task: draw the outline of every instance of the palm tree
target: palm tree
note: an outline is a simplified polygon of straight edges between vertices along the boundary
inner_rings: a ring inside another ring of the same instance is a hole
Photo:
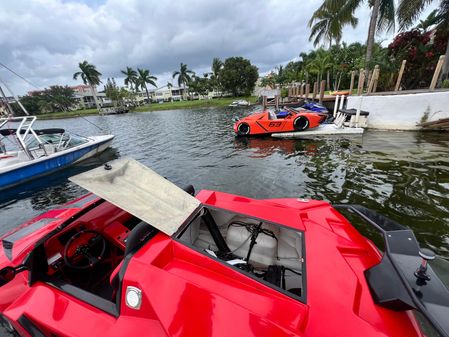
[[[411,25],[428,5],[436,1],[430,0],[400,0],[397,13],[400,29],[403,30]],[[449,31],[449,0],[440,0],[440,2],[437,13],[435,15],[434,22],[439,30],[445,31]],[[440,80],[444,80],[449,79],[449,36],[445,54],[445,59]]]
[[[178,71],[173,72],[172,78],[178,77],[178,86],[180,87],[182,86],[184,90],[183,91],[183,97],[185,94],[185,84],[191,81],[191,76],[189,76],[194,74],[194,72],[188,69],[186,64],[180,63],[180,70]]]
[[[223,67],[223,62],[218,58],[214,58],[212,62],[211,71],[212,69],[211,80],[212,86],[214,91],[219,91],[221,86],[220,81],[220,73]]]
[[[157,77],[150,75],[150,74],[149,70],[137,68],[138,76],[136,80],[136,88],[141,87],[139,88],[145,89],[147,95],[148,103],[151,103],[148,90],[147,87],[147,83],[153,85],[151,86],[157,87],[157,86],[155,82],[157,79]]]
[[[348,18],[354,13],[357,8],[366,2],[371,8],[371,14],[367,40],[367,44],[365,62],[365,67],[367,68],[372,58],[376,32],[387,31],[394,29],[395,19],[395,5],[394,0],[372,0],[368,1],[360,0],[324,0],[324,2],[320,8],[324,10],[324,8],[331,13],[338,13],[338,17],[344,22],[349,22]],[[427,0],[415,0],[418,1],[429,1]]]
[[[331,69],[333,64],[332,61],[331,54],[327,52],[322,48],[316,51],[316,55],[314,59],[307,63],[306,68],[309,72],[316,73],[317,75],[317,83],[321,82],[324,72],[325,72]]]
[[[126,76],[124,80],[124,84],[127,86],[129,86],[132,91],[134,87],[132,87],[136,84],[137,78],[137,72],[133,69],[130,67],[126,67],[126,70],[121,70],[121,73]]]
[[[85,60],[79,63],[79,67],[81,71],[79,71],[73,74],[73,79],[75,80],[80,77],[85,85],[89,85],[91,89],[97,109],[99,109],[99,106],[96,94],[96,86],[101,83],[100,77],[102,74],[97,70],[95,65],[90,64]]]
[[[217,79],[219,76],[219,74],[223,66],[223,62],[218,58],[214,58],[212,62],[212,66],[211,69],[213,74]]]
[[[429,31],[429,28],[433,27],[438,24],[439,24],[440,20],[439,16],[438,15],[438,9],[434,9],[424,20],[420,20],[418,25],[414,26],[416,27],[414,28],[422,31],[425,32]]]
[[[284,72],[284,68],[281,64],[280,66],[276,66],[277,73],[276,78],[278,84],[282,87],[284,83],[285,79]]]
[[[358,23],[358,19],[354,17],[353,12],[345,12],[344,8],[341,9],[335,12],[330,10],[324,4],[315,11],[308,24],[311,29],[309,40],[310,42],[314,37],[314,46],[317,46],[321,41],[329,43],[329,49],[332,45],[332,41],[334,41],[338,47],[342,37],[342,30],[345,25],[350,24],[354,29]]]

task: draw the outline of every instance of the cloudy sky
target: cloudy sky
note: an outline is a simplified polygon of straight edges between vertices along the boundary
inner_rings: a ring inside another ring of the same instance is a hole
[[[85,60],[96,65],[104,79],[114,76],[119,84],[123,80],[119,72],[127,66],[147,68],[159,78],[158,85],[165,85],[181,62],[199,74],[209,71],[212,57],[226,58],[232,56],[243,56],[259,67],[262,74],[299,56],[299,52],[311,50],[312,44],[308,41],[309,31],[307,23],[312,13],[320,4],[321,0],[299,1],[295,0],[112,0],[0,0],[0,62],[10,67],[40,88],[55,84],[68,85],[79,83],[71,79],[79,62]],[[367,8],[362,8],[356,14],[359,18],[359,25],[356,29],[348,28],[344,30],[344,40],[365,42],[370,14]],[[5,82],[19,95],[35,88],[0,67],[0,79]],[[391,39],[391,36],[378,36],[380,40]]]

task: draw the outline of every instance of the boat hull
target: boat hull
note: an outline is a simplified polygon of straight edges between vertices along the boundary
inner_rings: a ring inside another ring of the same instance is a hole
[[[104,151],[111,145],[114,136],[109,135],[107,136],[101,136],[91,137],[92,141],[47,157],[44,157],[29,161],[14,167],[10,170],[2,173],[0,173],[0,190],[10,188],[28,181],[51,173],[87,159]]]

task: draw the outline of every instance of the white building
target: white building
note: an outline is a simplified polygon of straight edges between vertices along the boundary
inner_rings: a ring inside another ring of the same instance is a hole
[[[157,103],[161,102],[180,101],[182,100],[184,88],[177,87],[173,86],[169,88],[168,86],[164,86],[151,91],[153,92],[152,93],[151,99],[152,101]]]
[[[82,109],[96,108],[95,101],[91,87],[87,85],[79,85],[70,87],[75,93],[75,97],[78,102],[76,107],[77,109],[84,108]],[[101,107],[105,107],[112,106],[112,101],[106,97],[106,94],[101,92],[97,92],[96,95],[98,103]]]

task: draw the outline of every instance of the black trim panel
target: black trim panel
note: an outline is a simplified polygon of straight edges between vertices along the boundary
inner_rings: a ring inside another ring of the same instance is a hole
[[[366,270],[365,274],[373,299],[379,305],[394,310],[408,310],[414,307],[422,313],[442,336],[449,337],[449,291],[433,270],[430,263],[427,267],[428,280],[424,281],[418,279],[415,272],[422,262],[422,258],[419,255],[420,247],[412,230],[374,211],[359,205],[334,205],[338,209],[344,209],[357,215],[375,228],[383,235],[385,243],[385,252],[380,263]]]
[[[23,314],[19,317],[18,322],[22,327],[30,336],[35,337],[46,337],[46,335],[24,314]]]
[[[4,248],[5,255],[7,256],[9,260],[12,260],[12,251],[14,243],[22,239],[32,233],[42,228],[48,224],[52,222],[61,219],[53,218],[43,218],[20,229],[7,236],[2,239],[2,243]]]
[[[43,277],[42,281],[49,285],[53,286],[68,294],[93,306],[103,311],[116,317],[119,315],[115,303],[112,302],[85,290],[72,285],[59,279],[47,277]]]
[[[74,203],[61,207],[59,208],[62,209],[67,209],[80,208],[84,206],[88,203],[99,197],[94,194],[90,194],[92,195],[87,196],[80,200]]]

